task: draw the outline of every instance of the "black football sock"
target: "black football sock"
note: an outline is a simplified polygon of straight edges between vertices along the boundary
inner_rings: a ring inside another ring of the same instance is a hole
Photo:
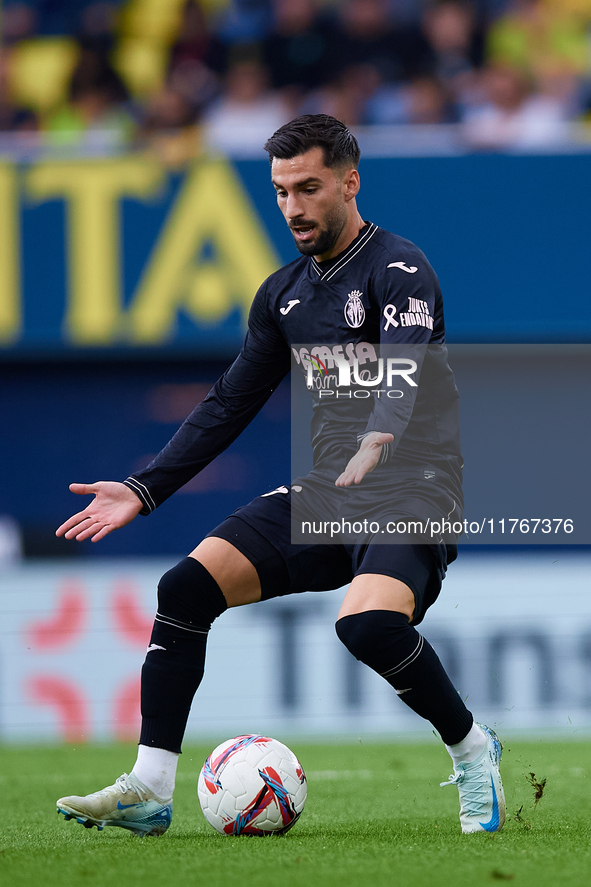
[[[408,617],[399,612],[384,610],[373,610],[343,617],[336,622],[336,630],[340,639],[355,657],[383,676],[394,688],[403,702],[434,726],[446,745],[453,745],[463,740],[471,728],[474,719],[453,686],[433,648],[409,623]]]
[[[147,655],[142,669],[141,690],[141,704],[142,722],[139,744],[179,752],[193,698],[204,674],[207,637],[213,620],[227,608],[227,603],[218,585],[203,565],[189,556],[165,574],[160,581],[158,589],[158,607]]]

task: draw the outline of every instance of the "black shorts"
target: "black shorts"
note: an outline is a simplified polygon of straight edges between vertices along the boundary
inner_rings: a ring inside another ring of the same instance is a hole
[[[279,596],[310,591],[325,591],[339,588],[351,582],[356,575],[372,573],[389,576],[405,583],[413,592],[415,599],[414,625],[421,623],[427,610],[438,597],[447,567],[457,556],[457,546],[440,544],[291,544],[291,520],[290,489],[284,488],[285,492],[277,492],[258,497],[236,511],[207,535],[224,539],[236,547],[256,567],[260,580],[263,600]]]

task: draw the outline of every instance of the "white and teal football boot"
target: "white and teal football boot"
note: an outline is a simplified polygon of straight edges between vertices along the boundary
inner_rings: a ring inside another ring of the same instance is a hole
[[[122,774],[113,785],[86,796],[69,796],[57,800],[57,812],[63,814],[66,820],[74,819],[87,828],[95,826],[100,831],[106,826],[122,827],[141,837],[162,835],[169,827],[172,817],[172,799],[163,799],[157,797],[133,775]]]
[[[487,739],[487,744],[479,757],[471,763],[462,762],[454,766],[454,772],[446,782],[440,785],[457,785],[460,799],[460,821],[463,834],[482,832],[494,833],[501,830],[505,821],[505,801],[500,772],[501,744],[494,731],[485,725],[479,724]]]

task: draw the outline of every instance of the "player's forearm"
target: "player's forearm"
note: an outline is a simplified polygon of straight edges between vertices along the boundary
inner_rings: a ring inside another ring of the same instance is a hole
[[[262,369],[241,356],[216,384],[203,402],[197,406],[162,450],[148,466],[123,481],[141,499],[143,507],[141,513],[147,515],[201,471],[236,439],[262,408],[285,373],[281,370],[271,375],[266,367]]]
[[[357,437],[358,444],[374,433],[393,435],[393,440],[382,447],[379,464],[383,464],[393,457],[413,416],[415,408],[423,363],[427,349],[427,344],[411,344],[405,345],[398,343],[391,347],[388,343],[382,343],[381,351],[383,363],[388,367],[384,372],[384,380],[378,395],[374,396],[374,406],[368,418],[365,429]]]
[[[135,473],[124,481],[140,498],[143,504],[142,515],[152,511],[202,470],[231,444],[256,414],[257,408],[239,415],[234,415],[231,423],[221,421],[215,424],[215,430],[209,425],[200,426],[193,423],[198,417],[194,416],[193,421],[184,423],[172,439],[147,467]]]

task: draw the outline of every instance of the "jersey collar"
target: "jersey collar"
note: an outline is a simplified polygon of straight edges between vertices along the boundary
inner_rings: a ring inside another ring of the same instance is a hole
[[[337,274],[366,246],[378,229],[374,223],[367,222],[358,235],[347,248],[347,249],[337,256],[329,260],[320,263],[313,256],[311,260],[312,269],[321,281],[329,281]]]

